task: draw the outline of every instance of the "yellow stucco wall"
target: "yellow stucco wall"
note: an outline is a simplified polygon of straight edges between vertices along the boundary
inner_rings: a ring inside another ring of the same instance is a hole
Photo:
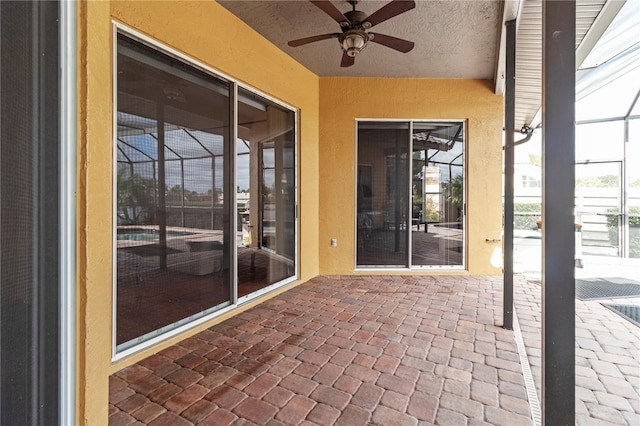
[[[78,247],[77,406],[79,422],[88,425],[106,424],[108,416],[108,378],[110,374],[212,324],[207,324],[115,363],[111,362],[112,275],[113,135],[113,21],[121,23],[245,84],[299,109],[300,237],[300,282],[320,274],[353,274],[354,256],[354,222],[355,118],[467,119],[469,271],[476,274],[495,273],[488,261],[494,246],[486,243],[485,238],[499,238],[501,227],[501,154],[502,98],[493,94],[488,81],[444,80],[320,78],[308,71],[213,1],[126,1],[122,2],[82,1],[78,7]],[[338,247],[332,248],[329,243],[331,236],[339,239]]]
[[[356,119],[418,119],[422,120],[463,119],[467,124],[466,162],[467,166],[467,271],[472,274],[499,274],[500,270],[491,266],[490,259],[496,247],[496,243],[487,243],[486,239],[500,238],[502,223],[501,201],[502,135],[503,97],[493,93],[490,82],[478,80],[354,78],[335,78],[320,78],[320,273],[325,274],[353,274],[355,262],[355,145]],[[336,248],[330,245],[331,238],[339,239]],[[421,272],[431,274],[433,270]]]
[[[113,248],[112,244],[113,162],[112,128],[113,124],[113,25],[113,21],[123,24],[245,84],[301,110],[299,122],[299,159],[300,183],[305,189],[300,195],[300,236],[301,246],[300,277],[302,282],[318,274],[318,122],[319,118],[318,77],[304,68],[213,1],[126,1],[122,2],[84,1],[78,5],[78,208],[78,293],[77,418],[80,423],[90,425],[106,425],[108,416],[108,378],[111,373],[206,327],[210,323],[116,363],[111,362]]]

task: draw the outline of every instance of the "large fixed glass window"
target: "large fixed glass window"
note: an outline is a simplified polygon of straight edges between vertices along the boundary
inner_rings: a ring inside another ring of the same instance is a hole
[[[293,110],[183,61],[122,34],[118,34],[117,57],[117,109],[115,231],[116,238],[115,337],[116,352],[121,352],[197,319],[207,316],[295,279],[297,249],[296,196],[296,114]]]
[[[357,187],[356,248],[357,266],[362,268],[375,267],[413,268],[432,267],[462,267],[464,263],[464,128],[463,122],[404,122],[360,121],[358,125]]]

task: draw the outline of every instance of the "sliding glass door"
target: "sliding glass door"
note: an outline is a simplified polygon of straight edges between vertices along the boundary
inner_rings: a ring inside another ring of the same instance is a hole
[[[357,268],[381,267],[388,268],[422,268],[429,267],[462,268],[464,264],[464,126],[462,122],[408,122],[363,121],[358,123],[357,194],[356,240]]]
[[[409,217],[407,213],[408,199],[407,195],[409,178],[408,170],[409,148],[409,123],[360,122],[358,128],[358,171],[357,194],[357,266],[371,266],[404,267],[408,266],[408,243],[407,225]]]
[[[295,113],[246,90],[238,90],[238,138],[236,143],[238,234],[237,255],[238,297],[242,298],[258,292],[274,284],[295,276],[296,231],[295,210],[296,202],[295,189],[296,185],[295,164]]]
[[[230,250],[230,178],[230,84],[199,71],[123,35],[118,35],[117,123],[117,188],[116,225],[117,235],[116,343],[119,349],[124,349],[231,303]]]
[[[439,123],[417,122],[413,124],[412,143],[413,162],[412,191],[412,205],[411,262],[412,266],[463,266],[463,232],[464,228],[463,213],[464,202],[463,133],[463,123]]]
[[[120,33],[117,37],[117,111],[117,136],[114,146],[116,161],[115,228],[116,264],[114,341],[117,353],[133,350],[159,336],[243,302],[295,279],[297,247],[296,111],[244,88],[233,82],[187,62],[172,52],[156,50],[150,41]]]

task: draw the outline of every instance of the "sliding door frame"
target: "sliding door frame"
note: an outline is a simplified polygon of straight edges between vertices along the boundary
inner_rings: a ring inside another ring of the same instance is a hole
[[[391,123],[408,123],[408,129],[409,133],[407,166],[409,170],[413,170],[413,132],[415,123],[449,123],[462,125],[463,138],[463,159],[462,163],[463,183],[463,203],[461,210],[463,228],[461,261],[461,265],[412,265],[412,247],[413,237],[411,217],[412,196],[411,191],[413,178],[412,173],[408,173],[406,208],[407,221],[406,232],[408,233],[406,241],[407,258],[405,262],[405,267],[397,266],[373,265],[358,265],[358,220],[357,216],[358,206],[358,174],[354,172],[354,203],[353,207],[354,215],[354,246],[353,250],[354,262],[354,271],[403,271],[410,270],[414,271],[427,270],[467,270],[467,236],[468,232],[467,207],[467,181],[468,177],[466,155],[468,150],[467,135],[467,120],[463,119],[391,119],[369,118],[356,118],[354,123],[355,129],[354,158],[356,171],[358,170],[359,136],[359,125],[366,122]]]
[[[117,132],[117,77],[118,34],[123,35],[161,53],[229,84],[230,128],[231,126],[229,146],[224,148],[224,153],[229,156],[229,175],[225,177],[230,192],[229,209],[233,210],[225,232],[230,232],[230,301],[229,305],[194,319],[187,318],[172,324],[176,326],[138,343],[119,350],[116,342],[117,298],[117,219],[115,213],[112,222],[113,248],[112,266],[113,270],[112,295],[112,361],[117,361],[168,339],[235,310],[243,304],[260,297],[267,293],[298,280],[300,264],[299,253],[300,240],[299,231],[299,182],[300,178],[299,161],[299,121],[300,113],[298,109],[259,90],[243,83],[163,43],[117,21],[112,21],[112,73],[114,77],[112,82],[113,104],[113,134],[115,139]],[[236,149],[238,117],[238,89],[250,92],[294,113],[294,138],[295,154],[294,158],[295,180],[295,266],[292,276],[241,298],[238,297],[237,242],[235,236],[238,224],[236,210],[237,164],[237,154]],[[117,144],[114,143],[113,176],[113,189],[117,188]],[[113,192],[113,212],[117,207],[117,194]]]

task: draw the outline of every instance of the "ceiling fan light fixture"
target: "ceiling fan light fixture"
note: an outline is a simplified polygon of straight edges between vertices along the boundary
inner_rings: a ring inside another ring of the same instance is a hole
[[[369,16],[365,12],[356,10],[357,0],[345,0],[352,5],[352,10],[343,13],[329,0],[308,0],[339,24],[343,32],[317,35],[289,41],[287,44],[292,47],[296,47],[337,37],[342,51],[341,67],[349,67],[354,65],[356,56],[365,48],[370,41],[406,54],[414,48],[414,42],[379,33],[368,33],[367,30],[379,24],[415,8],[416,4],[414,0],[392,0]]]
[[[351,57],[354,57],[359,54],[361,50],[365,47],[369,39],[368,35],[364,31],[352,30],[343,34],[340,40],[342,48],[347,55]]]

